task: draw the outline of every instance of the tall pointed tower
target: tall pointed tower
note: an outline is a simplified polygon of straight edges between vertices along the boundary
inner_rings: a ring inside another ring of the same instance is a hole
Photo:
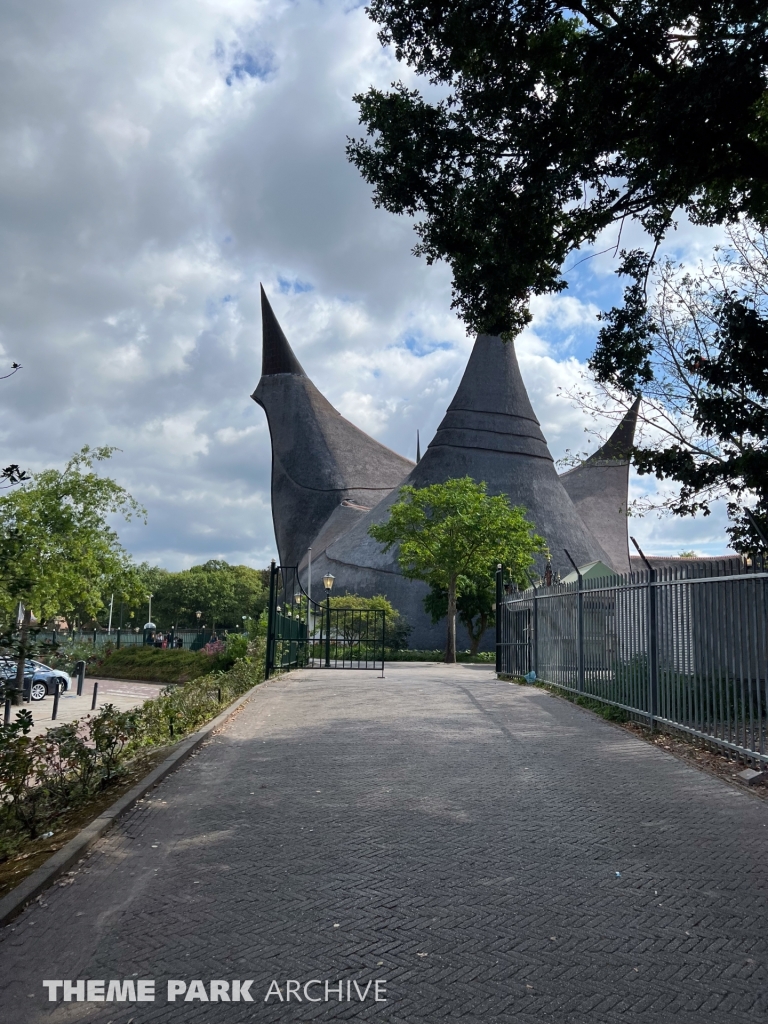
[[[266,411],[272,444],[272,513],[280,560],[283,565],[299,565],[322,525],[325,543],[348,528],[386,495],[409,473],[414,464],[374,440],[341,416],[320,393],[307,376],[285,337],[262,287],[261,292],[263,338],[262,377],[252,397]]]
[[[623,573],[630,572],[630,558],[628,546],[628,487],[630,459],[641,399],[638,397],[605,444],[581,465],[561,475],[560,479],[585,524],[598,536],[613,568]]]
[[[460,385],[444,418],[422,458],[402,483],[420,487],[467,475],[486,484],[490,494],[506,494],[512,505],[524,506],[537,532],[547,540],[555,569],[570,571],[566,549],[578,565],[600,560],[610,564],[609,555],[585,525],[560,480],[521,377],[513,344],[502,342],[498,337],[478,336]],[[395,550],[387,553],[367,533],[370,524],[385,520],[398,491],[392,491],[348,530],[323,542],[319,536],[312,544],[317,577],[329,570],[336,578],[335,590],[366,595],[384,593],[415,627],[410,643],[415,647],[441,646],[444,626],[432,627],[421,604],[427,590],[426,585],[405,580],[400,574]]]

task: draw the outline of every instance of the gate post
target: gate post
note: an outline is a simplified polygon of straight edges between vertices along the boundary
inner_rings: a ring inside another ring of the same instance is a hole
[[[327,626],[326,633],[325,656],[325,667],[330,669],[330,637],[331,621],[330,598],[330,590],[326,590],[326,610]]]
[[[578,584],[577,588],[577,688],[580,693],[584,691],[585,672],[584,661],[584,632],[583,609],[583,577],[578,567],[570,555],[567,549],[563,549],[565,553],[572,565],[577,575]]]
[[[496,573],[496,645],[495,671],[497,675],[501,673],[502,669],[501,643],[502,639],[502,599],[503,591],[502,576],[503,576],[501,564],[497,564]]]
[[[533,600],[533,631],[532,656],[532,665],[531,667],[537,678],[539,674],[539,629],[538,588],[533,582],[534,595]]]
[[[649,692],[648,698],[651,731],[655,730],[655,719],[658,714],[658,654],[657,631],[657,590],[656,586],[657,574],[638,544],[634,537],[631,537],[632,542],[646,565],[648,573],[647,598],[648,630]]]
[[[271,671],[273,667],[274,648],[275,604],[275,583],[277,570],[274,558],[270,564],[270,575],[267,632],[265,659],[265,680],[269,679]]]

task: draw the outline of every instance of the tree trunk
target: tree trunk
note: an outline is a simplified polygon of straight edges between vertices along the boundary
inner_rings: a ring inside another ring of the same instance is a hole
[[[487,616],[480,615],[476,632],[472,628],[471,620],[467,625],[467,631],[469,636],[471,648],[471,656],[477,655],[480,643],[487,627]]]
[[[449,583],[448,596],[447,628],[446,663],[451,664],[456,663],[456,579],[452,578]]]
[[[15,687],[16,693],[13,694],[12,702],[19,705],[23,700],[24,676],[25,665],[27,653],[27,644],[31,622],[31,609],[27,607],[25,611],[21,626],[19,654],[17,668]]]

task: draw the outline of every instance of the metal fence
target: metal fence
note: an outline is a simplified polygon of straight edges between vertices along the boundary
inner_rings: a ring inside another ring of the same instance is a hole
[[[597,579],[580,578],[574,583],[534,587],[521,593],[505,593],[501,580],[497,621],[497,672],[521,677],[533,672],[540,681],[616,706],[653,726],[661,724],[705,739],[757,761],[767,763],[766,730],[768,723],[768,574],[762,566],[729,559],[721,562],[697,563]]]
[[[117,628],[110,630],[33,630],[33,637],[37,643],[51,646],[74,642],[91,644],[97,650],[110,646],[114,648],[153,645],[158,632],[168,648],[182,648],[195,651],[201,649],[213,639],[224,638],[225,632],[215,634],[209,629],[186,629],[172,628],[167,630],[153,631],[151,636],[145,631],[125,630]]]

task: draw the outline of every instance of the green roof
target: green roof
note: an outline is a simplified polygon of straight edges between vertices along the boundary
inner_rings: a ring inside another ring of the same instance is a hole
[[[594,579],[612,576],[617,576],[616,572],[601,561],[598,560],[579,567],[581,574],[584,579]],[[560,583],[570,583],[577,582],[578,577],[576,571],[572,571],[566,576],[561,579]]]

